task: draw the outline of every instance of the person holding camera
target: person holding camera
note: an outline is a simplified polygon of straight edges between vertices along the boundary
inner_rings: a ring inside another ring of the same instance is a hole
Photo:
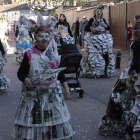
[[[97,6],[97,9],[95,9],[93,18],[90,19],[85,28],[85,31],[88,32],[86,36],[85,34],[84,40],[85,46],[85,51],[83,56],[82,61],[83,77],[90,77],[97,78],[101,76],[104,76],[109,77],[113,75],[114,69],[114,58],[112,52],[112,48],[113,42],[112,35],[106,33],[106,30],[109,30],[109,25],[105,22],[107,21],[103,18],[103,14],[102,10],[104,9],[104,6],[100,4],[100,5]]]

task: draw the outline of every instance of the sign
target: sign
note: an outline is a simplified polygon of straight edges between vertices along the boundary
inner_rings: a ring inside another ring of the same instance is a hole
[[[20,14],[30,14],[30,11],[20,11]]]

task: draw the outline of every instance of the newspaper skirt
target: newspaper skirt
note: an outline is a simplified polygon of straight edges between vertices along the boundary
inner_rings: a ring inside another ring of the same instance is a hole
[[[3,61],[3,57],[1,51],[0,53],[0,93],[1,93],[5,92],[8,87],[9,87],[10,81],[7,77],[6,79],[6,77],[3,73],[3,65],[4,67]]]
[[[23,91],[22,94],[16,114],[15,119],[15,126],[13,130],[12,135],[16,140],[24,140],[22,139],[31,140],[59,140],[68,138],[68,140],[71,140],[71,136],[75,133],[71,125],[70,120],[70,115],[66,104],[63,96],[61,87],[58,81],[56,84],[53,84],[49,86],[33,87],[32,90],[28,91]]]
[[[99,35],[89,34],[85,35],[84,39],[85,47],[84,54],[82,59],[82,63],[83,75],[85,77],[90,77],[97,78],[101,76],[107,74],[105,75],[109,77],[112,76],[114,71],[114,57],[112,53],[113,40],[111,34],[108,34],[104,33]],[[105,57],[106,55],[106,59]]]
[[[68,44],[74,44],[75,41],[73,37],[72,37],[68,34],[64,35],[61,35],[63,41],[67,43]]]
[[[140,104],[140,78],[135,71],[136,70],[131,70],[130,72],[128,68],[125,68],[122,73],[120,77],[117,81],[113,89],[113,91],[110,97],[110,98],[107,109],[106,114],[102,119],[102,121],[99,126],[99,129],[101,134],[106,136],[109,135],[114,135],[123,137],[126,139],[130,139],[139,140],[140,138],[140,108],[139,110]]]
[[[15,51],[14,49],[15,61],[16,61],[20,63],[22,62],[25,51],[32,46],[32,43],[29,35],[27,36],[19,36],[18,40],[16,44]]]
[[[19,62],[20,64],[22,62],[24,55],[25,51],[29,48],[24,47],[20,47],[20,49],[15,48],[14,53],[15,57],[15,61]]]

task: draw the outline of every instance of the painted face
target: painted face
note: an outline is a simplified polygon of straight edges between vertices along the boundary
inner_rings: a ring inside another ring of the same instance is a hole
[[[50,35],[47,33],[43,31],[41,32],[40,32],[37,34],[35,34],[37,40],[44,40],[49,41],[50,39]]]
[[[27,20],[26,19],[25,17],[21,17],[20,19],[21,23],[23,23]]]
[[[102,15],[102,10],[101,9],[97,9],[96,12],[97,15]]]
[[[60,20],[64,20],[65,18],[62,14],[60,17]]]

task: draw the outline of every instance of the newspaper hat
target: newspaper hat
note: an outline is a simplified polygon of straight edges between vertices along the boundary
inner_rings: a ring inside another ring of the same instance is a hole
[[[81,17],[84,19],[86,19],[86,16]]]
[[[99,9],[103,10],[104,8],[105,7],[101,4],[97,5],[97,8],[95,9]]]

